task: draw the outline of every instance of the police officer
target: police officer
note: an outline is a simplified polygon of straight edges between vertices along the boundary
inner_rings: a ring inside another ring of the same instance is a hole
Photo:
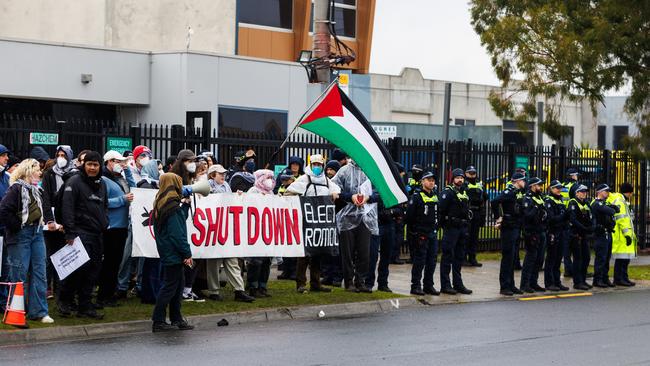
[[[472,214],[469,208],[469,199],[466,193],[463,189],[464,177],[464,173],[462,169],[457,168],[452,171],[452,184],[448,185],[442,193],[440,199],[439,207],[441,224],[443,228],[441,268],[440,274],[441,280],[441,292],[448,294],[470,294],[473,292],[464,286],[461,275],[461,265],[465,254],[464,247],[467,237],[468,232],[467,228]],[[448,274],[453,270],[453,288]]]
[[[579,173],[577,169],[573,168],[568,168],[566,174],[566,178],[561,191],[562,200],[567,208],[570,199],[575,197],[575,191],[580,184],[578,182]],[[572,271],[573,267],[569,240],[570,236],[568,229],[565,235],[566,240],[562,244],[562,252],[564,259],[564,277],[572,277]]]
[[[539,177],[534,177],[528,180],[528,191],[523,199],[522,208],[524,241],[526,254],[525,255],[521,276],[520,289],[524,292],[531,293],[536,291],[543,292],[546,290],[538,284],[538,274],[543,262],[546,237],[547,215],[542,192],[542,186],[543,182]]]
[[[502,256],[500,266],[499,280],[500,284],[500,294],[510,296],[523,293],[515,286],[514,277],[514,257],[515,247],[519,239],[521,228],[520,212],[521,208],[521,201],[518,197],[518,193],[525,188],[525,176],[520,173],[515,173],[502,193],[492,200],[491,205],[493,215],[496,221],[496,227],[501,230],[501,252]]]
[[[487,194],[481,180],[477,178],[477,172],[475,166],[469,166],[465,171],[465,182],[464,187],[469,199],[469,206],[472,213],[472,218],[470,222],[469,233],[469,238],[466,247],[466,254],[463,264],[465,266],[482,267],[482,264],[477,261],[476,255],[480,228],[485,224],[486,215],[484,206],[487,199]]]
[[[630,260],[636,257],[636,249],[637,237],[634,231],[634,212],[631,210],[629,202],[633,194],[633,186],[627,182],[620,185],[620,193],[610,193],[607,202],[619,207],[619,212],[615,217],[616,223],[615,230],[612,237],[612,255],[615,259],[614,268],[614,285],[619,286],[630,287],[636,284],[628,278],[628,267]]]
[[[421,180],[423,173],[423,167],[419,164],[414,164],[412,167],[410,172],[411,174],[407,182],[406,189],[408,195],[411,195],[417,192],[421,187]]]
[[[435,181],[435,176],[433,172],[428,171],[423,174],[421,181],[421,189],[418,193],[411,196],[406,214],[406,220],[410,249],[413,259],[413,264],[411,274],[411,294],[416,295],[428,294],[438,296],[439,292],[434,288],[434,275],[437,257],[438,201],[437,195],[434,191]],[[424,276],[422,280],[424,270]]]
[[[520,166],[515,169],[515,173],[518,173],[524,175],[524,184],[523,188],[517,191],[517,199],[521,202],[528,188],[527,169]],[[519,238],[515,245],[513,260],[514,260],[514,270],[521,270],[522,268],[520,257],[520,251],[521,243],[523,240],[523,236],[519,234]]]
[[[606,201],[609,195],[610,187],[606,184],[600,184],[596,189],[596,198],[591,205],[595,223],[594,244],[595,257],[594,268],[593,286],[601,288],[614,287],[614,284],[610,281],[608,276],[612,247],[612,236],[616,223],[614,217],[619,211],[619,206],[608,204]]]
[[[586,279],[587,271],[590,259],[590,254],[588,242],[588,238],[594,233],[594,227],[592,213],[586,198],[587,194],[587,187],[583,185],[579,185],[575,191],[575,197],[569,200],[568,206],[570,229],[570,238],[569,240],[573,262],[573,267],[572,271],[573,277],[574,289],[584,290],[588,290],[592,287],[586,283]]]
[[[548,216],[549,229],[547,233],[547,247],[546,262],[544,268],[544,281],[546,290],[551,291],[567,291],[570,289],[561,283],[560,272],[560,267],[563,255],[563,246],[567,241],[568,219],[568,213],[565,205],[562,200],[561,191],[563,187],[562,183],[556,179],[550,182],[549,194],[545,199],[545,205]]]

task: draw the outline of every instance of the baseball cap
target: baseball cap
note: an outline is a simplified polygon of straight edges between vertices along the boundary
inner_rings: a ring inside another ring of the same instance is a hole
[[[207,172],[208,176],[209,175],[215,172],[220,173],[226,173],[227,171],[222,165],[218,164],[213,164],[215,165],[210,166]]]
[[[323,165],[325,164],[325,162],[323,156],[320,154],[315,154],[310,156],[310,163],[319,163]]]
[[[106,152],[103,157],[104,162],[107,162],[111,160],[116,160],[123,161],[127,159],[127,158],[122,155],[124,154],[117,153],[119,152],[112,150],[110,150]]]
[[[133,151],[133,157],[137,159],[140,155],[144,154],[148,154],[151,158],[152,154],[151,151],[147,146],[141,145],[137,145]]]

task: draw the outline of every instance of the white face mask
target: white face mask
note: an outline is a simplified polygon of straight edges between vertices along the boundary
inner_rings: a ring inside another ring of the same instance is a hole
[[[113,172],[116,173],[121,174],[123,170],[122,166],[116,163],[113,166]]]
[[[150,158],[146,156],[142,158],[139,161],[141,166],[145,166],[150,160]]]
[[[63,157],[58,157],[56,161],[58,167],[62,169],[66,167],[68,164],[67,159]]]
[[[196,171],[197,166],[195,162],[188,163],[186,167],[189,173],[195,173]]]
[[[263,184],[266,189],[270,191],[271,190],[274,188],[274,183],[272,179],[271,178],[267,178],[269,179],[264,180]]]

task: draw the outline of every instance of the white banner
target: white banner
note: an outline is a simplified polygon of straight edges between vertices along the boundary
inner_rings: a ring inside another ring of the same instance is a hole
[[[211,194],[205,198],[196,194],[196,208],[193,201],[187,223],[188,239],[194,258],[271,257],[301,257],[305,256],[303,238],[303,219],[300,198],[296,196],[282,197],[273,195],[251,194],[247,193],[240,195],[234,194]],[[150,218],[157,190],[133,188],[134,199],[130,206],[133,236],[132,256],[154,258],[158,257],[153,226]]]

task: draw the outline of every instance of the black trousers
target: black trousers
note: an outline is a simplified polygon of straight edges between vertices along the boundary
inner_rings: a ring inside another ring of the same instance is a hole
[[[523,289],[533,286],[538,285],[538,277],[539,271],[542,265],[545,251],[545,240],[546,236],[544,232],[529,232],[524,234],[525,251],[526,251],[524,262],[522,267],[520,287]]]
[[[571,252],[573,259],[573,268],[572,272],[574,285],[582,284],[586,284],[586,277],[590,259],[590,250],[587,238],[583,235],[579,235],[573,234],[570,240]]]
[[[442,242],[442,254],[440,268],[440,272],[441,288],[445,289],[452,287],[450,279],[450,273],[452,271],[453,281],[453,288],[459,289],[464,287],[461,274],[462,263],[465,255],[465,243],[467,239],[467,227],[461,226],[450,226],[444,227]]]
[[[563,257],[564,247],[566,240],[565,235],[567,231],[563,229],[560,230],[550,231],[547,238],[547,244],[546,263],[544,267],[544,281],[545,287],[556,286],[561,285],[561,275],[560,268]]]
[[[105,230],[103,237],[103,260],[98,282],[99,287],[97,297],[97,301],[108,301],[114,298],[115,292],[117,289],[117,282],[118,273],[123,254],[128,233],[128,228],[114,228]]]
[[[254,257],[249,259],[247,267],[247,280],[249,288],[262,288],[266,289],[268,281],[270,275],[271,259],[270,257]]]
[[[594,240],[594,249],[595,253],[593,282],[596,283],[600,282],[607,283],[609,280],[609,265],[611,257],[612,247],[612,237],[610,232],[598,233]]]
[[[168,306],[169,308],[169,316],[171,323],[175,322],[182,321],[181,308],[181,299],[185,282],[184,277],[184,264],[177,264],[162,267],[162,283],[153,312],[152,319],[154,323],[161,323],[166,321],[166,312]]]
[[[78,302],[78,310],[81,312],[93,309],[92,302],[92,293],[101,269],[103,250],[102,236],[85,234],[81,233],[79,237],[90,259],[83,265],[63,280],[61,282],[61,287],[59,292],[60,298],[60,302],[65,305],[69,305],[73,303],[76,295]]]
[[[619,283],[623,281],[629,281],[628,272],[628,268],[630,261],[630,259],[615,259],[614,268],[614,281],[615,283]]]
[[[474,209],[473,213],[473,217],[470,223],[468,231],[468,239],[465,247],[466,255],[464,259],[471,263],[476,261],[476,257],[479,235],[480,229],[484,221],[480,214],[480,211]]]
[[[346,288],[354,286],[359,287],[365,286],[365,281],[369,268],[369,251],[371,234],[366,225],[362,223],[352,230],[342,231],[340,234],[340,247],[343,270],[344,285]]]
[[[501,230],[501,252],[502,256],[500,264],[500,272],[499,274],[500,290],[511,290],[515,288],[514,275],[514,256],[516,244],[519,240],[520,232],[520,228],[518,227],[503,227]]]
[[[306,286],[307,280],[306,275],[307,267],[309,267],[310,275],[310,288],[320,288],[321,284],[320,276],[321,274],[321,265],[322,257],[318,255],[315,256],[309,256],[297,258],[296,275],[296,282],[297,288]]]
[[[62,248],[66,245],[64,233],[59,231],[54,232],[46,231],[43,234],[46,247],[47,254],[47,258],[46,271],[48,287],[52,289],[55,294],[57,293],[60,286],[60,281],[57,273],[53,266],[51,261],[49,260],[50,256]]]

